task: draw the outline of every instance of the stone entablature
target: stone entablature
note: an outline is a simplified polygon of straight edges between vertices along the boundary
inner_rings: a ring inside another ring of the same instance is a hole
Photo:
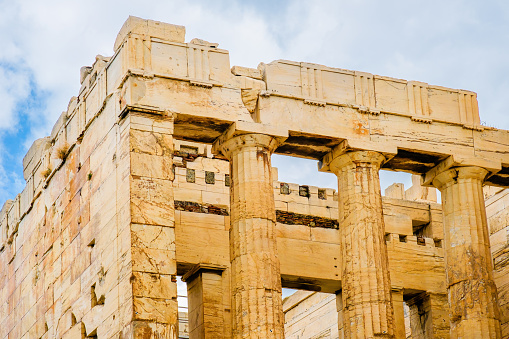
[[[321,106],[330,105],[357,109],[361,113],[377,115],[384,113],[408,116],[419,122],[430,123],[434,121],[460,124],[467,128],[485,128],[480,124],[476,93],[463,90],[455,90],[438,86],[433,86],[423,82],[409,81],[361,72],[323,66],[309,63],[279,60],[270,63],[260,65],[259,69],[266,83],[267,91],[263,95],[274,95],[304,100],[308,104]]]

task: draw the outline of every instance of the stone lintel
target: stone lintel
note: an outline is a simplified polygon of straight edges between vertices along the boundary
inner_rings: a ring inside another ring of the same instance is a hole
[[[492,174],[496,173],[502,169],[502,165],[500,161],[496,160],[478,157],[466,157],[455,155],[451,155],[440,163],[434,167],[422,176],[423,179],[422,186],[433,186],[432,183],[436,176],[445,171],[451,168],[456,167],[467,167],[471,166],[484,168],[485,169]]]
[[[220,274],[228,267],[221,265],[211,264],[199,263],[192,267],[188,272],[183,275],[181,279],[183,282],[187,282],[188,280],[192,280],[193,277],[198,274],[205,271],[208,272],[214,272]]]
[[[335,147],[319,161],[318,166],[318,170],[322,172],[331,172],[330,164],[338,157],[350,151],[372,151],[380,153],[386,158],[385,162],[389,160],[397,154],[397,149],[395,146],[378,143],[365,142],[356,140],[348,140],[344,139],[340,144]]]
[[[136,112],[141,113],[158,116],[171,116],[174,114],[168,111],[164,110],[163,110],[157,107],[140,105],[125,105],[119,114],[119,119],[123,119],[126,115],[132,112]]]

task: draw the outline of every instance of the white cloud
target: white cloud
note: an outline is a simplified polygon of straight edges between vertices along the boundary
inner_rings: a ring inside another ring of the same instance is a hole
[[[16,112],[16,108],[19,103],[27,98],[30,92],[30,76],[27,70],[18,68],[10,67],[7,65],[2,65],[0,62],[0,130],[13,129],[18,119]]]

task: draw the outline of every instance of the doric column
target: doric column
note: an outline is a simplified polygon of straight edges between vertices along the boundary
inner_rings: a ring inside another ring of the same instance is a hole
[[[434,179],[432,184],[441,191],[444,221],[446,274],[447,280],[451,327],[451,338],[501,338],[499,315],[497,300],[497,291],[493,278],[493,266],[491,258],[488,228],[482,186],[488,171],[479,167],[457,167],[440,172]]]
[[[230,196],[231,223],[230,232],[230,246],[233,338],[284,338],[284,317],[282,309],[280,266],[277,254],[275,226],[276,220],[271,170],[271,154],[279,144],[278,138],[263,134],[244,134],[226,133],[214,144],[214,149],[218,150],[230,160],[230,173],[231,177]]]
[[[338,176],[339,227],[342,255],[342,279],[343,313],[345,338],[394,338],[394,319],[385,235],[379,179],[379,169],[385,158],[381,153],[369,151],[355,151],[341,154],[333,158],[329,164],[329,169]]]

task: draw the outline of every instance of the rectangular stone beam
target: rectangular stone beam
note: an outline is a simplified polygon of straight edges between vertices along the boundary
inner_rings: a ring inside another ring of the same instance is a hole
[[[306,232],[291,232],[291,227],[300,228],[310,228],[306,226],[285,225],[278,224],[277,250],[280,261],[283,287],[334,293],[341,289],[340,266],[341,261],[338,236],[333,236],[339,231],[332,229],[326,229],[333,235],[326,238],[332,242],[326,242],[322,239],[315,240],[299,235]],[[443,249],[436,247],[431,240],[423,245],[418,244],[415,236],[406,236],[403,243],[398,234],[390,234],[388,245],[388,250],[391,279],[394,286],[405,289],[409,293],[420,291],[429,291],[435,293],[445,293],[445,278],[443,256]],[[229,266],[229,249],[228,232],[223,225],[211,223],[194,225],[186,224],[184,228],[176,217],[176,250],[178,274],[182,275],[195,265],[202,263],[225,266]],[[285,226],[288,232],[280,232]]]
[[[226,267],[209,265],[196,265],[181,278],[187,283],[188,303],[189,334],[191,338],[231,338],[230,296],[230,282],[229,271]]]

